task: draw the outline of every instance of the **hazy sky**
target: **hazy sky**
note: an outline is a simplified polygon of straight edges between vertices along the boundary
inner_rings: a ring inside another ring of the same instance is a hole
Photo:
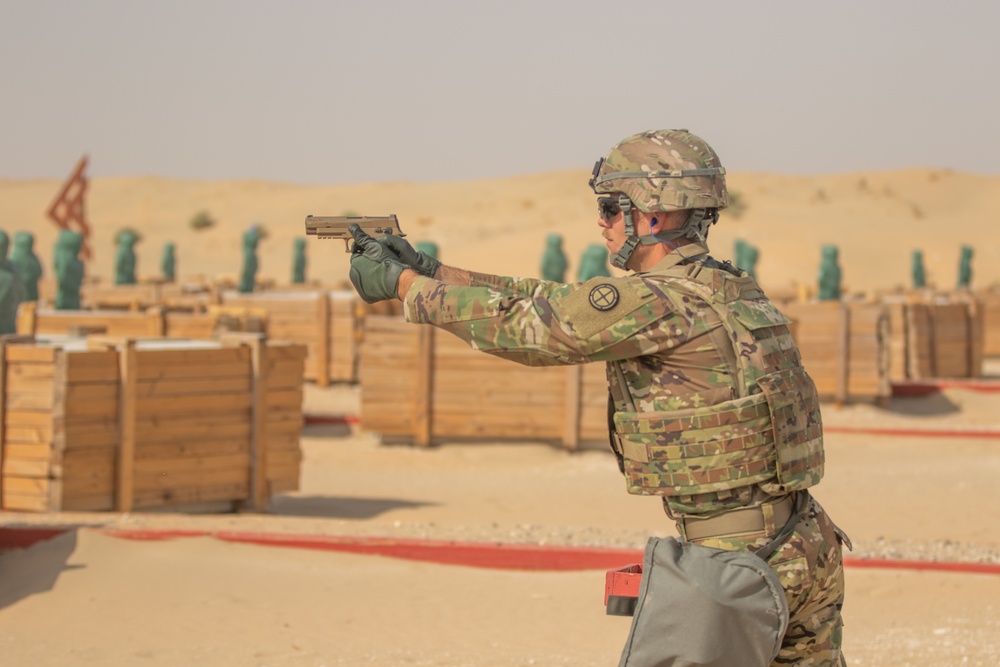
[[[498,1],[454,0],[274,0],[0,0],[0,178],[65,177],[83,152],[90,154],[90,176],[150,175],[205,179],[261,179],[318,184],[475,179],[589,166],[619,139],[643,129],[686,127],[711,142],[729,170],[819,173],[926,166],[1000,174],[1000,1],[949,0],[647,1],[630,0]]]

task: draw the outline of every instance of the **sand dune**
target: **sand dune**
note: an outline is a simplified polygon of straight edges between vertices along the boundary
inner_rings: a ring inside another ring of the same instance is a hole
[[[448,183],[377,183],[329,186],[311,186],[253,181],[227,182],[139,178],[99,178],[92,181],[87,211],[93,227],[93,259],[88,265],[88,276],[109,280],[113,274],[115,232],[128,226],[138,230],[145,238],[138,247],[140,276],[158,276],[163,243],[171,241],[177,245],[178,273],[182,278],[238,274],[241,260],[241,234],[251,223],[263,224],[270,235],[260,247],[260,275],[282,283],[290,281],[292,238],[302,234],[305,215],[396,214],[411,240],[435,240],[445,262],[494,273],[537,276],[546,234],[561,233],[570,262],[569,279],[574,279],[580,255],[588,244],[599,241],[593,196],[588,187],[586,169],[489,180]],[[765,287],[782,290],[815,283],[822,243],[840,245],[845,285],[852,290],[886,289],[910,283],[910,251],[923,249],[929,281],[944,289],[955,285],[960,247],[965,243],[975,247],[974,285],[1000,284],[1000,245],[994,224],[1000,216],[1000,177],[927,169],[910,170],[814,176],[738,173],[729,176],[729,185],[745,204],[740,217],[725,213],[710,238],[715,255],[731,259],[734,240],[742,238],[760,249],[758,274]],[[43,214],[61,184],[54,180],[0,181],[0,229],[35,231],[38,253],[48,267],[57,228]],[[348,262],[341,243],[311,239],[309,279],[335,285],[345,279]],[[214,228],[195,232],[189,226],[190,218],[204,209],[218,222]]]

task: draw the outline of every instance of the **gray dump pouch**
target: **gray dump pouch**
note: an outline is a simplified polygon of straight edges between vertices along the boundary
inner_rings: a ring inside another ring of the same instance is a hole
[[[785,594],[777,576],[759,556],[743,551],[725,551],[668,538],[649,538],[644,555],[641,583],[631,629],[618,667],[741,667],[768,666],[777,655],[787,628],[789,615]]]

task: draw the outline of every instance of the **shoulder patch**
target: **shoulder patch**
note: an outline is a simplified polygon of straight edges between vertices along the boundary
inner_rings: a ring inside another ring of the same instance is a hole
[[[633,312],[642,305],[654,299],[655,295],[641,280],[633,278],[616,278],[598,277],[581,284],[561,301],[562,320],[572,326],[579,339],[586,339],[604,330]]]
[[[601,283],[592,288],[589,293],[589,301],[592,307],[599,311],[609,311],[615,308],[619,301],[619,293],[616,287],[609,283]]]

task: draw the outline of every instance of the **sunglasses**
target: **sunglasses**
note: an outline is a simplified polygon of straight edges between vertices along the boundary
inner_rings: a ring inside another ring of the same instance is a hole
[[[622,212],[618,197],[598,197],[598,210],[600,218],[604,221],[609,223]]]

